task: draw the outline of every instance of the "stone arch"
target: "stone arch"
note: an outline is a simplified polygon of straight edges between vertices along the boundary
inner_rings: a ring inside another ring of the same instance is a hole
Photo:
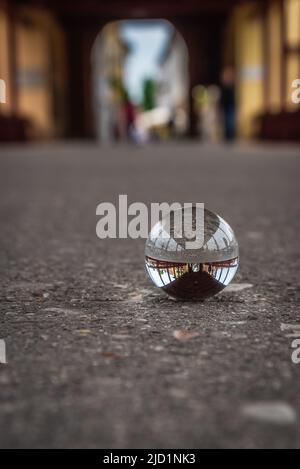
[[[123,23],[129,22],[138,29],[141,26],[141,34],[143,34],[142,26],[160,26],[165,27],[169,35],[170,50],[166,49],[162,55],[161,60],[162,66],[160,76],[160,84],[162,89],[163,79],[172,85],[171,87],[165,86],[163,92],[158,93],[158,105],[164,105],[171,108],[173,104],[178,110],[178,102],[182,103],[183,113],[188,115],[189,76],[188,63],[188,49],[180,31],[169,21],[164,19],[154,19],[135,19],[111,21],[105,24],[96,36],[91,53],[92,72],[91,76],[94,95],[93,99],[96,128],[96,133],[102,141],[112,140],[111,135],[108,139],[109,130],[109,117],[113,112],[112,106],[108,104],[108,93],[109,95],[107,75],[110,67],[113,71],[115,76],[126,85],[126,77],[122,76],[126,60],[126,50],[123,53],[123,47],[126,49],[126,43],[123,43],[120,33],[120,29]],[[177,79],[176,84],[171,80],[170,73],[170,65]],[[174,52],[170,60],[170,52]]]

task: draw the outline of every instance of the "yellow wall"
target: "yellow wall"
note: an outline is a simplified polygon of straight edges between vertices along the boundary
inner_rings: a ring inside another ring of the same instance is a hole
[[[300,108],[300,104],[294,104],[291,99],[292,90],[291,85],[296,78],[300,78],[300,0],[284,0],[285,17],[283,17],[279,0],[273,0],[268,3],[265,18],[262,6],[259,2],[246,4],[236,7],[233,14],[234,22],[234,61],[236,66],[237,76],[238,131],[240,136],[248,138],[255,135],[257,130],[255,117],[269,111],[274,114],[282,110],[295,111]],[[282,43],[281,30],[281,21],[285,21],[286,36]],[[286,65],[283,71],[284,64],[282,57],[285,43],[288,47],[286,57]],[[282,78],[286,83],[285,95],[282,103]],[[265,40],[267,40],[266,57],[264,53]]]
[[[285,0],[286,25],[286,31],[287,35],[286,39],[287,45],[291,48],[300,47],[300,0]],[[292,49],[287,55],[286,85],[285,106],[287,110],[292,111],[299,110],[300,106],[292,102],[291,97],[292,90],[291,85],[294,79],[300,78],[300,52]]]
[[[263,106],[263,76],[264,72],[263,63],[263,53],[262,49],[263,39],[262,18],[255,5],[249,4],[235,8],[235,57],[237,77],[237,92],[238,114],[238,132],[241,137],[250,137],[255,135],[256,130],[255,119],[258,114],[262,112]]]
[[[8,40],[8,18],[5,10],[0,8],[0,78],[5,80],[7,87],[7,104],[1,104],[0,111],[3,115],[15,112],[19,117],[28,119],[28,136],[32,138],[51,138],[63,135],[65,122],[66,68],[66,57],[63,33],[52,16],[47,11],[35,8],[15,8],[14,34],[15,38],[15,64],[16,76],[10,77],[9,58],[11,44]],[[12,91],[10,87],[13,80],[16,84],[15,108],[12,109],[11,95]]]
[[[286,21],[287,41],[288,45],[295,46],[299,45],[300,41],[300,26],[299,22],[300,14],[300,0],[285,0]]]
[[[51,96],[49,88],[49,65],[48,60],[49,54],[47,37],[41,26],[37,27],[33,21],[33,15],[29,15],[27,20],[29,24],[19,21],[16,30],[17,62],[18,102],[18,110],[21,115],[30,119],[31,123],[31,135],[37,137],[51,136],[53,132],[53,123],[51,117]]]
[[[31,136],[39,138],[56,136],[57,130],[57,123],[54,117],[54,112],[53,93],[54,85],[63,86],[62,80],[54,75],[53,63],[55,62],[55,57],[53,57],[53,50],[60,51],[63,49],[59,43],[60,37],[58,27],[47,12],[26,9],[19,11],[16,33],[17,69],[18,91],[18,111],[22,116],[26,117],[30,120]],[[62,65],[60,60],[60,65],[57,67],[56,74],[60,75],[62,71]],[[56,47],[52,47],[54,41],[54,37],[56,41]]]
[[[6,103],[0,103],[0,114],[9,114],[11,111],[11,98],[10,79],[9,68],[8,45],[8,29],[7,18],[6,14],[4,10],[0,8],[0,79],[4,80],[6,85]]]
[[[271,3],[268,11],[267,18],[268,35],[271,39],[269,42],[269,60],[268,67],[269,65],[268,83],[269,87],[268,92],[268,110],[272,113],[278,113],[281,109],[281,69],[282,65],[281,60],[280,14],[280,3],[277,1]]]

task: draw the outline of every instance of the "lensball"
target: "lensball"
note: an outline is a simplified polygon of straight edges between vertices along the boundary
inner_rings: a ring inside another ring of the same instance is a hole
[[[228,223],[217,214],[205,209],[193,206],[188,209],[184,208],[177,210],[171,211],[169,216],[162,219],[153,226],[145,245],[145,265],[149,276],[153,283],[174,298],[185,300],[202,300],[214,296],[226,287],[231,281],[237,272],[239,260],[238,244],[234,232]],[[202,243],[196,248],[190,248],[191,234],[191,228],[195,231],[195,227],[202,232]],[[180,236],[178,235],[177,226],[174,220],[183,219],[188,213],[193,226],[187,226],[182,222]],[[199,215],[196,223],[196,215]],[[202,209],[202,218],[200,211]],[[199,219],[202,220],[199,225]]]

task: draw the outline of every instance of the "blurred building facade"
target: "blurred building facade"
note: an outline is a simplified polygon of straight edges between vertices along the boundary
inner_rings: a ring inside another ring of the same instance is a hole
[[[187,129],[188,99],[188,84],[189,80],[188,69],[188,52],[184,41],[178,32],[174,28],[166,47],[161,56],[159,62],[160,69],[158,78],[157,95],[156,99],[158,107],[164,108],[168,108],[172,121],[175,135],[181,135],[185,133]]]
[[[117,137],[123,138],[126,132],[122,109],[124,101],[125,86],[124,85],[124,68],[125,60],[129,50],[129,45],[121,38],[119,22],[111,22],[104,27],[102,32],[97,36],[92,53],[92,63],[94,87],[95,92],[94,103],[94,109],[96,133],[97,138],[104,142],[108,142],[112,141]]]
[[[247,2],[235,7],[226,24],[223,57],[224,64],[233,65],[236,71],[237,79],[238,127],[239,136],[248,137],[258,136],[274,139],[293,139],[300,140],[300,107],[291,98],[293,90],[292,81],[300,77],[300,0],[270,0],[265,2]]]
[[[197,133],[196,115],[193,108],[192,89],[198,85],[218,84],[222,70],[226,66],[234,66],[236,77],[238,135],[245,138],[300,139],[300,105],[292,102],[292,81],[300,77],[300,0],[223,1],[219,0],[196,2],[189,0],[175,4],[163,0],[159,2],[128,0],[121,4],[115,0],[106,2],[75,0],[71,2],[67,0],[0,0],[0,78],[6,83],[6,102],[0,104],[0,140],[41,139],[68,137],[94,137],[96,132],[92,87],[93,74],[91,57],[93,47],[101,29],[110,21],[121,19],[140,18],[163,18],[169,20],[180,33],[188,49],[188,132],[191,136]]]
[[[6,82],[6,101],[0,108],[1,115],[0,120],[1,124],[0,133],[1,138],[19,139],[25,133],[28,138],[36,139],[49,138],[57,138],[64,135],[66,127],[66,104],[67,70],[64,35],[63,30],[55,19],[52,13],[44,9],[20,6],[14,8],[6,2],[1,2],[0,7],[0,78]]]

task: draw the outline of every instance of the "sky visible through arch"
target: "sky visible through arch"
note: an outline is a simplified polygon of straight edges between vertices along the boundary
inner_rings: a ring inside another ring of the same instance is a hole
[[[129,20],[127,21],[122,21],[120,27],[121,36],[127,42],[131,49],[125,63],[125,83],[129,92],[130,96],[134,102],[139,103],[142,97],[142,86],[144,78],[155,78],[159,69],[159,58],[163,52],[167,44],[172,31],[172,27],[168,22],[161,20],[150,20],[146,21],[138,20]]]

